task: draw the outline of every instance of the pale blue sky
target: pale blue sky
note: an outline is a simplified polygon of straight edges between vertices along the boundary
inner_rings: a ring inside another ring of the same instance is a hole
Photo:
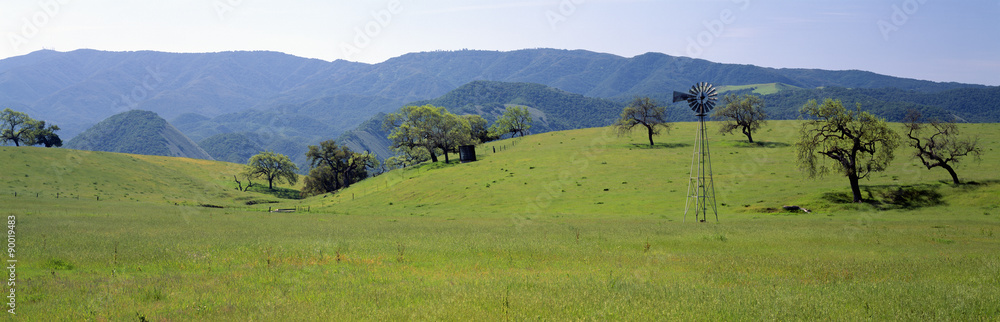
[[[508,50],[539,48],[582,49],[630,57],[650,51],[722,62],[793,68],[858,69],[907,78],[1000,85],[1000,0],[848,0],[844,1],[742,0],[686,1],[617,0],[526,0],[504,1],[468,0],[388,0],[366,1],[330,0],[180,0],[176,1],[64,0],[13,0],[0,3],[0,26],[4,40],[0,45],[0,58],[22,55],[43,48],[66,51],[82,48],[117,51],[148,50],[175,52],[208,52],[238,50],[268,50],[330,61],[337,59],[375,63],[410,52],[465,49]]]

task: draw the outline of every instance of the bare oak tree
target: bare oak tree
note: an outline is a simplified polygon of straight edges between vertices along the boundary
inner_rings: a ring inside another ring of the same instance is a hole
[[[646,130],[650,146],[654,146],[653,136],[660,134],[661,129],[669,132],[670,126],[666,119],[666,114],[665,107],[659,106],[653,100],[648,97],[636,98],[621,112],[619,120],[613,125],[619,136],[627,135],[636,127],[642,125]]]
[[[715,111],[712,116],[716,120],[722,119],[722,125],[720,129],[720,133],[731,133],[738,129],[747,137],[749,143],[753,143],[753,133],[766,123],[767,114],[764,112],[765,102],[761,97],[749,94],[738,96],[730,93],[723,98],[723,107]]]
[[[954,184],[961,184],[954,168],[961,158],[971,154],[977,157],[983,152],[979,146],[977,138],[960,138],[958,127],[953,123],[941,122],[935,119],[925,124],[920,113],[915,110],[910,110],[907,114],[904,125],[910,146],[916,149],[914,156],[920,159],[924,166],[928,169],[940,167],[948,171],[952,178]]]

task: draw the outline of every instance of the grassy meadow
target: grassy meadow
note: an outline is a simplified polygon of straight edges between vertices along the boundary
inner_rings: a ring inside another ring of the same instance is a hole
[[[981,160],[967,159],[956,170],[968,184],[951,186],[946,170],[926,170],[902,147],[891,170],[861,182],[872,202],[851,205],[847,179],[832,174],[820,179],[805,178],[795,165],[794,149],[797,121],[772,122],[755,136],[759,144],[747,144],[744,137],[712,135],[711,147],[720,222],[696,223],[684,210],[696,123],[680,123],[649,148],[642,133],[620,138],[605,128],[549,133],[480,145],[477,163],[427,164],[374,177],[337,193],[292,200],[260,192],[238,192],[231,177],[241,166],[219,162],[39,148],[0,147],[0,212],[17,217],[17,316],[34,320],[170,320],[277,319],[284,320],[347,319],[494,320],[507,319],[688,320],[813,319],[996,320],[1000,313],[1000,177],[994,169],[1000,162],[1000,125],[962,124],[964,134],[978,136],[985,150]],[[811,214],[782,211],[784,204],[809,208]],[[300,209],[293,213],[267,213],[267,207]]]
[[[773,94],[786,89],[797,89],[798,87],[781,83],[768,83],[764,84],[736,85],[719,86],[719,93],[724,93],[730,91],[736,91],[740,90],[751,89],[754,94],[763,95]]]

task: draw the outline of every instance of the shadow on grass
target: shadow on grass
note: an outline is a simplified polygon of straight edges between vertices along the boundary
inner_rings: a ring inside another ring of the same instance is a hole
[[[452,159],[447,163],[444,162],[443,158],[437,162],[431,162],[429,161],[414,165],[406,168],[406,171],[414,171],[421,172],[452,167],[461,164],[460,160],[456,159]]]
[[[751,143],[744,140],[740,140],[733,144],[734,147],[740,147],[753,148],[757,147],[764,148],[780,148],[792,146],[790,144],[782,142],[777,142],[759,141]]]
[[[892,209],[906,209],[911,210],[926,207],[944,205],[943,195],[938,192],[939,185],[927,184],[919,184],[917,185],[888,185],[862,186],[863,199],[862,203],[868,204],[874,207],[885,210]],[[822,198],[830,202],[837,204],[853,204],[853,195],[849,192],[831,192],[824,194]]]
[[[278,187],[273,189],[269,189],[263,186],[254,185],[250,190],[251,191],[265,194],[269,194],[274,196],[278,198],[287,199],[303,199],[302,193],[298,190],[288,188]]]
[[[693,145],[686,143],[655,143],[652,147],[648,144],[644,144],[632,143],[627,146],[631,148],[644,149],[661,149],[678,148],[689,147]]]
[[[1000,180],[991,180],[975,181],[971,181],[963,182],[957,185],[956,185],[950,180],[941,180],[940,183],[947,185],[967,191],[975,190],[984,187],[1000,183]]]

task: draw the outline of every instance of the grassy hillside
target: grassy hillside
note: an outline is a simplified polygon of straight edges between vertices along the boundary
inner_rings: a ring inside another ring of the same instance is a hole
[[[765,95],[777,93],[783,90],[794,89],[799,89],[799,87],[780,83],[768,83],[766,84],[733,85],[720,86],[718,89],[719,93],[723,93],[733,91],[750,90],[752,93],[760,95]]]
[[[542,213],[546,214],[641,215],[680,220],[683,212],[696,123],[677,123],[669,135],[658,137],[655,148],[643,143],[644,136],[637,131],[631,138],[618,138],[608,127],[548,133],[481,145],[477,151],[481,161],[467,164],[434,164],[390,173],[358,184],[334,196],[311,201],[317,205],[338,209],[378,209],[378,212],[459,215],[473,208],[477,214]],[[798,126],[798,121],[772,121],[757,134],[762,145],[747,145],[743,136],[718,136],[712,123],[712,157],[720,214],[748,214],[780,208],[784,205],[798,205],[821,211],[839,210],[856,206],[835,203],[838,194],[850,192],[847,179],[833,175],[815,180],[807,178],[796,168],[794,147]],[[925,170],[904,146],[899,150],[891,171],[874,174],[870,180],[861,182],[876,197],[887,189],[916,185],[970,202],[978,202],[982,195],[997,192],[992,185],[955,188],[940,182],[949,178],[947,172],[941,169]],[[967,134],[979,136],[987,151],[978,163],[971,157],[960,166],[959,175],[964,180],[992,182],[1000,178],[990,168],[1000,162],[1000,153],[990,149],[1000,145],[1000,135],[992,131],[996,124],[969,124],[962,127]],[[507,148],[494,154],[493,147]]]
[[[98,201],[114,204],[122,203],[135,204],[247,206],[244,201],[258,199],[277,199],[270,196],[251,192],[244,193],[236,191],[232,175],[240,172],[243,166],[239,164],[194,159],[61,149],[25,147],[0,147],[0,158],[4,165],[4,171],[0,173],[0,195],[4,196],[6,202],[19,202],[33,199],[42,204],[62,208],[73,208],[77,202]]]
[[[154,112],[139,110],[129,110],[112,116],[100,122],[69,141],[65,147],[72,149],[152,155],[185,157],[212,160],[211,156],[195,143]]]
[[[237,165],[196,160],[33,148],[1,148],[0,159],[10,160],[14,171],[0,174],[1,187],[36,187],[40,198],[0,194],[4,214],[17,217],[18,315],[39,320],[230,320],[234,319],[333,320],[495,320],[566,319],[625,320],[824,320],[828,319],[987,320],[1000,315],[1000,255],[999,177],[991,168],[1000,162],[1000,132],[995,124],[963,124],[965,133],[979,135],[986,148],[981,162],[968,162],[957,168],[963,179],[977,182],[960,186],[945,185],[946,172],[920,169],[901,152],[892,170],[863,183],[882,202],[880,191],[901,188],[940,193],[940,203],[916,202],[907,209],[888,203],[856,205],[839,201],[849,192],[845,179],[833,176],[820,180],[804,179],[793,164],[794,121],[771,122],[758,136],[763,146],[748,146],[737,136],[711,137],[720,208],[720,223],[683,223],[684,198],[695,124],[679,124],[653,148],[642,146],[643,136],[617,138],[602,128],[548,133],[478,147],[480,161],[466,164],[428,164],[363,181],[342,192],[274,205],[309,209],[293,213],[266,213],[238,207],[241,194],[227,186],[226,177]],[[145,192],[143,199],[56,199],[50,195],[59,184],[86,185],[114,169],[123,173],[96,184],[100,189],[124,193],[117,186]],[[777,211],[790,203],[814,210],[808,214]],[[182,203],[227,202],[226,209],[186,206]]]

